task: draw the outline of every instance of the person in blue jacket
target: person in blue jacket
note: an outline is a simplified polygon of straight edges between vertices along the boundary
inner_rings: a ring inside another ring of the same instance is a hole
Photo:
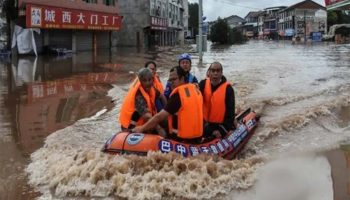
[[[189,54],[185,53],[183,54],[181,54],[178,58],[178,62],[180,67],[186,72],[185,81],[187,83],[194,83],[198,84],[198,80],[191,72],[190,74],[191,66],[191,57]],[[169,97],[172,91],[171,86],[171,85],[168,81],[165,88],[164,94],[167,99],[169,99]]]

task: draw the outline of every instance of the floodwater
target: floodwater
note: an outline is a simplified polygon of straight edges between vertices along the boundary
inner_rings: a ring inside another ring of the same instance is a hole
[[[193,71],[197,77],[204,78],[209,63],[216,61],[222,62],[227,79],[233,83],[236,92],[237,112],[251,106],[261,117],[258,129],[242,154],[240,160],[230,161],[206,157],[184,159],[178,155],[170,154],[151,153],[146,157],[130,156],[114,156],[103,154],[100,150],[107,138],[119,130],[118,118],[121,102],[136,71],[145,61],[153,59],[160,63],[160,73],[162,80],[166,80],[167,69],[176,64],[174,52],[139,53],[131,50],[121,50],[98,54],[94,56],[87,53],[75,55],[71,58],[35,58],[19,59],[13,64],[1,64],[1,114],[0,140],[2,153],[0,157],[1,179],[0,195],[0,199],[31,199],[37,197],[41,199],[91,198],[110,199],[118,198],[137,199],[207,199],[270,200],[279,199],[338,200],[349,199],[350,171],[349,147],[350,139],[350,45],[319,44],[293,45],[287,42],[252,41],[244,45],[224,46],[213,46],[203,56],[203,67],[198,67],[198,55],[193,54]]]

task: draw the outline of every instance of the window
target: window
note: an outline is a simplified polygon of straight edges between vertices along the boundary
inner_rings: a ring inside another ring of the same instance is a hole
[[[115,0],[103,0],[103,3],[108,6],[114,6],[115,4]]]
[[[97,4],[97,0],[83,0],[84,2],[89,3],[93,3]]]

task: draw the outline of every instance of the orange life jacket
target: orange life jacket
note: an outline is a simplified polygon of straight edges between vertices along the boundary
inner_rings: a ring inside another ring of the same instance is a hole
[[[177,137],[185,139],[189,139],[201,137],[203,134],[203,100],[202,96],[200,92],[194,84],[184,84],[174,89],[171,94],[170,97],[177,92],[179,94],[181,102],[181,106],[179,110],[175,115],[175,116],[171,115],[168,119],[169,127],[169,133],[173,133],[177,134]],[[177,115],[177,127],[173,127],[173,120]]]
[[[139,80],[135,80],[131,86],[124,100],[123,104],[121,108],[119,120],[122,127],[126,128],[130,128],[131,125],[137,126],[145,123],[141,116],[137,119],[133,119],[134,112],[135,113],[136,113],[135,106],[135,98],[138,90],[139,91],[140,91],[147,103],[148,110],[151,112],[152,116],[156,114],[155,104],[156,92],[154,88],[152,87],[149,95],[143,88]]]
[[[155,88],[162,94],[164,93],[164,89],[162,84],[159,78],[158,74],[157,73],[154,77],[154,81],[153,83]]]
[[[231,85],[230,83],[226,82],[222,84],[213,92],[212,93],[212,89],[210,79],[206,79],[205,84],[203,97],[203,101],[204,105],[203,110],[204,120],[211,123],[223,123],[226,109],[226,105],[225,101],[226,95],[226,88]]]

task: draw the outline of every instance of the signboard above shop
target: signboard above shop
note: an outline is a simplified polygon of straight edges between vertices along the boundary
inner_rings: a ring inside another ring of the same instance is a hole
[[[91,11],[72,9],[55,7],[27,4],[26,7],[26,24],[27,28],[32,28],[55,29],[75,29],[98,30],[120,30],[122,17],[116,14],[105,13]]]
[[[151,16],[151,29],[160,30],[166,30],[168,26],[168,20],[166,18],[162,18],[156,17]]]

